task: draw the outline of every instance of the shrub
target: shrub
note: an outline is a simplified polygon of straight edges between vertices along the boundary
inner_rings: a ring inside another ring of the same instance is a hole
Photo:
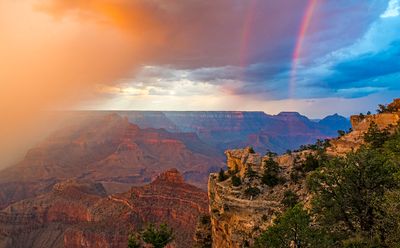
[[[242,185],[241,184],[241,180],[238,176],[234,175],[233,175],[231,179],[232,181],[232,185],[237,187],[238,186]]]
[[[298,202],[298,197],[296,193],[291,190],[288,190],[284,192],[284,197],[281,202],[283,205],[289,208],[294,207]]]
[[[218,180],[221,182],[225,181],[227,179],[227,175],[226,177],[224,170],[221,168],[219,173],[218,176]]]
[[[134,234],[130,234],[132,235],[129,235],[128,242],[128,248],[140,248],[141,246],[140,241]]]
[[[204,214],[200,216],[200,220],[201,224],[206,225],[211,223],[210,216],[205,214]]]
[[[280,183],[282,181],[281,178],[278,177],[280,169],[279,164],[270,157],[266,162],[266,168],[262,177],[262,182],[267,185],[271,187],[273,187]]]
[[[364,135],[364,141],[370,144],[372,147],[377,148],[382,147],[386,140],[388,140],[390,134],[388,130],[380,130],[378,126],[375,122],[372,122],[368,130]]]
[[[252,186],[248,187],[245,191],[245,194],[249,196],[254,197],[258,196],[261,192],[257,187],[250,187]]]
[[[295,169],[292,169],[290,173],[290,178],[294,183],[298,183],[299,179],[300,181],[301,176],[299,171]]]
[[[249,152],[250,154],[254,154],[255,152],[254,148],[253,147],[249,147]]]
[[[257,173],[250,167],[252,166],[248,166],[247,170],[246,171],[246,177],[253,178],[257,177]]]
[[[164,247],[174,239],[173,230],[166,225],[167,224],[161,224],[158,229],[152,224],[150,224],[147,228],[142,234],[142,238],[145,243],[150,244],[155,248],[162,248]]]

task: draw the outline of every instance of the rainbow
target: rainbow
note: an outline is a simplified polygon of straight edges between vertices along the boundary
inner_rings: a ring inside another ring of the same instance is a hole
[[[294,50],[292,57],[292,61],[290,77],[289,86],[289,98],[293,98],[294,96],[295,91],[296,87],[297,73],[299,61],[301,54],[305,37],[309,28],[317,3],[318,0],[309,0],[308,4],[307,5],[306,11],[301,22],[301,24]]]
[[[241,40],[240,49],[239,56],[240,54],[240,65],[243,67],[247,66],[247,58],[250,39],[252,34],[252,27],[254,20],[254,16],[257,6],[257,4],[258,0],[250,0],[246,11],[242,28]]]

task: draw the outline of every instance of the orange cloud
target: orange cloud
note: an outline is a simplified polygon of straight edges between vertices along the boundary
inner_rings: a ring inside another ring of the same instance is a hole
[[[241,50],[260,57],[257,50],[252,48],[259,44],[269,44],[279,36],[287,35],[281,29],[293,21],[280,13],[286,5],[294,9],[301,6],[302,2],[295,4],[288,0],[280,1],[280,5],[260,1],[255,13],[249,13],[249,6],[246,1],[218,0],[213,1],[199,0],[188,1],[176,0],[32,0],[17,1],[6,0],[0,2],[0,111],[2,115],[2,122],[0,126],[0,148],[7,146],[9,140],[15,140],[23,136],[23,130],[30,126],[42,109],[53,109],[73,106],[83,99],[93,97],[93,89],[98,85],[115,85],[122,79],[131,77],[142,65],[171,65],[177,68],[193,68],[207,66],[219,66],[240,64]],[[246,39],[246,44],[252,49],[241,49],[243,33],[255,35]],[[244,22],[250,14],[255,22],[245,26]],[[275,21],[265,21],[262,17]],[[270,50],[280,50],[272,46]],[[244,32],[244,28],[251,29]]]

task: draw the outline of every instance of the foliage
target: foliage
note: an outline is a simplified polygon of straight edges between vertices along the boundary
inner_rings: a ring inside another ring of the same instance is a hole
[[[250,178],[254,178],[258,176],[256,172],[250,167],[252,166],[248,166],[245,174],[246,176],[246,177]]]
[[[155,248],[162,248],[164,247],[174,239],[173,230],[170,228],[165,224],[161,224],[158,228],[156,227],[152,224],[151,224],[143,231],[142,235],[142,239],[145,243],[150,244]]]
[[[130,236],[129,234],[128,243],[128,248],[140,248],[141,246],[139,239],[133,234],[131,234]]]
[[[318,229],[311,226],[311,219],[308,213],[304,210],[302,205],[298,204],[288,210],[280,217],[276,221],[272,227],[271,227],[256,240],[255,247],[269,247],[278,248],[297,247],[295,248],[304,247],[322,247],[330,247],[331,244],[325,233]]]
[[[393,105],[389,105],[379,104],[378,106],[377,113],[381,114],[384,113],[392,113],[397,111],[396,107]]]
[[[276,157],[278,154],[275,152],[273,152],[269,150],[267,150],[266,155],[267,156],[271,158],[272,157]]]
[[[329,138],[324,140],[318,139],[315,144],[303,145],[302,144],[298,150],[295,150],[295,152],[299,152],[307,150],[319,151],[322,152],[326,150],[326,148],[331,147]]]
[[[364,141],[370,144],[372,147],[377,148],[382,147],[386,140],[388,140],[390,134],[388,130],[384,129],[385,130],[380,130],[378,126],[375,122],[372,122],[368,130],[364,135]]]
[[[245,191],[245,193],[247,196],[254,197],[258,196],[261,192],[260,189],[259,189],[256,187],[250,187],[252,186],[248,187]]]
[[[303,171],[308,172],[313,171],[320,167],[324,160],[320,159],[320,156],[309,153],[311,154],[307,154],[304,162],[303,163],[303,167],[302,165]]]
[[[346,133],[346,132],[342,130],[338,130],[337,132],[338,132],[339,137],[341,137],[345,135]]]
[[[225,171],[221,168],[219,173],[218,176],[218,181],[221,182],[225,181],[227,178],[226,174],[225,176]]]
[[[233,175],[231,179],[232,181],[232,185],[236,187],[241,185],[241,181],[240,177],[239,177],[235,175]]]
[[[291,181],[295,182],[293,183],[298,183],[301,177],[301,176],[300,172],[296,169],[293,168],[290,173],[290,177]]]
[[[386,242],[385,219],[384,207],[385,199],[385,193],[389,190],[394,190],[398,188],[399,181],[396,175],[399,173],[399,164],[390,159],[390,151],[377,148],[363,147],[356,152],[348,154],[346,158],[337,158],[330,160],[321,168],[310,175],[308,179],[308,186],[315,195],[313,203],[313,210],[321,224],[332,227],[342,236],[351,240],[357,234],[363,238],[363,242],[373,245],[378,238],[383,246]]]
[[[249,147],[248,151],[249,151],[250,154],[255,154],[255,151],[253,147]]]
[[[205,214],[204,214],[200,216],[200,220],[201,224],[205,225],[210,224],[211,220],[209,215]]]
[[[299,199],[298,198],[297,194],[291,190],[288,190],[284,192],[284,197],[281,202],[283,205],[289,208],[293,207],[297,204]]]
[[[266,162],[265,166],[266,166],[265,170],[262,177],[262,182],[267,185],[271,187],[273,187],[279,184],[282,180],[279,176],[280,169],[279,165],[274,159],[270,157]]]

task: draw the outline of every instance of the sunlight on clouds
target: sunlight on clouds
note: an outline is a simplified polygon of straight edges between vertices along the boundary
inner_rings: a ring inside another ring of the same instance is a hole
[[[387,10],[381,15],[381,18],[385,18],[396,17],[400,15],[400,0],[390,0]]]

